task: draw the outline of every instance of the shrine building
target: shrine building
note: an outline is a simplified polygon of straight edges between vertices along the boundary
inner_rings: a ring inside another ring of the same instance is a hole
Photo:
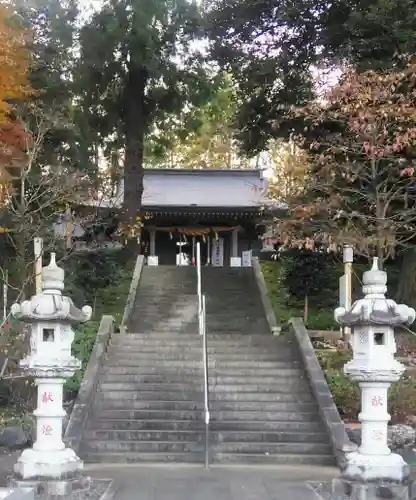
[[[262,248],[261,236],[264,232],[266,224],[271,221],[271,210],[272,202],[267,198],[268,184],[263,170],[245,169],[216,170],[202,169],[181,169],[145,169],[143,184],[142,211],[145,215],[141,237],[141,247],[149,265],[191,265],[195,263],[197,241],[201,243],[201,259],[203,265],[220,266],[231,266],[250,265],[251,256],[259,255]],[[124,191],[123,182],[113,198],[88,202],[89,206],[99,206],[101,210],[116,209],[122,206]],[[72,230],[79,235],[80,228]]]

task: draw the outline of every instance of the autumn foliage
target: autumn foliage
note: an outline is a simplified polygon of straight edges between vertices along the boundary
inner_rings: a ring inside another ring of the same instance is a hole
[[[308,148],[313,165],[313,184],[309,192],[310,197],[302,208],[303,216],[335,237],[339,243],[352,243],[357,251],[367,256],[376,253],[382,259],[392,255],[399,247],[403,248],[411,241],[416,231],[416,186],[414,178],[409,176],[413,171],[416,158],[416,64],[410,64],[404,69],[393,69],[383,72],[369,71],[362,73],[352,71],[345,74],[338,85],[331,89],[324,100],[314,102],[306,107],[290,109],[283,120],[301,124],[304,148]]]
[[[0,62],[1,66],[0,79],[0,204],[4,204],[8,198],[11,182],[16,175],[9,167],[19,167],[25,159],[25,153],[27,149],[28,135],[23,124],[14,111],[16,105],[26,100],[31,95],[31,90],[28,84],[29,52],[26,46],[29,34],[14,21],[9,7],[0,4]]]
[[[12,21],[10,12],[7,7],[0,5],[0,62],[1,66],[0,79],[0,123],[4,123],[9,121],[9,114],[15,102],[23,100],[29,95],[30,91],[28,84],[29,53],[26,47],[28,36],[28,32]]]

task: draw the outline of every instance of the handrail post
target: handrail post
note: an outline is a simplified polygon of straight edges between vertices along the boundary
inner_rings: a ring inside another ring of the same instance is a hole
[[[205,433],[205,468],[209,468],[209,426],[210,422],[209,399],[209,389],[208,366],[208,353],[207,348],[206,325],[206,315],[205,298],[205,294],[200,298],[202,298],[202,310],[201,319],[203,339],[203,351],[204,373],[204,411]]]
[[[203,358],[204,380],[204,412],[205,434],[205,468],[209,468],[209,426],[210,422],[209,397],[208,359],[207,342],[206,333],[206,306],[205,295],[202,295],[201,257],[200,250],[200,242],[198,242],[196,246],[197,286],[198,310],[198,323],[199,333],[202,337]]]
[[[198,307],[198,315],[199,331],[200,336],[203,334],[202,315],[202,288],[201,265],[201,261],[200,242],[197,242],[196,249],[196,256],[197,278],[197,285]]]

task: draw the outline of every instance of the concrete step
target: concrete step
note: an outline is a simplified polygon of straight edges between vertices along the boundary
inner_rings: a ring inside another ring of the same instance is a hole
[[[281,453],[277,454],[233,453],[228,453],[219,452],[211,454],[211,459],[212,463],[227,464],[237,464],[242,465],[246,464],[281,465],[310,465],[335,466],[335,461],[332,454],[325,455],[317,454],[285,454]]]
[[[101,419],[89,420],[87,426],[88,430],[119,431],[127,430],[125,431],[167,431],[171,432],[176,431],[195,431],[199,432],[205,428],[205,425],[201,417],[201,420],[159,420],[155,419],[151,420],[142,420],[120,419],[107,420]]]
[[[105,363],[106,368],[120,366],[131,369],[135,367],[139,369],[142,373],[152,367],[160,371],[169,370],[173,367],[180,368],[197,368],[202,366],[202,361],[192,360],[183,360],[171,359],[167,360],[156,358],[141,358],[139,364],[137,359],[133,357],[128,358],[109,356]],[[213,360],[210,359],[208,367],[210,372],[215,369],[218,371],[225,369],[231,370],[233,368],[240,370],[245,368],[249,369],[262,368],[263,370],[276,368],[276,361],[287,361],[286,357],[282,356],[275,361],[263,361],[253,360],[241,361]]]
[[[192,339],[183,339],[179,336],[160,340],[162,339],[153,339],[137,340],[133,342],[125,341],[114,341],[112,338],[108,348],[109,352],[117,351],[121,353],[127,352],[128,353],[159,352],[162,350],[176,352],[184,350],[197,352],[202,356],[202,339],[198,334]],[[277,343],[273,343],[265,342],[264,345],[252,345],[241,342],[228,345],[228,342],[217,342],[214,344],[208,340],[208,354],[215,354],[219,353],[228,354],[251,354],[271,352],[275,353],[283,350],[297,355],[297,351],[293,348],[283,347]]]
[[[197,402],[203,399],[203,392],[202,388],[198,391],[193,392],[173,390],[172,391],[166,390],[153,390],[150,388],[143,387],[136,391],[132,390],[112,391],[101,391],[96,394],[95,399],[97,401],[125,401],[132,404],[135,401],[154,401],[152,402],[161,401],[184,401]]]
[[[159,367],[139,366],[122,367],[118,366],[103,366],[100,371],[100,381],[116,383],[119,382],[138,382],[143,381],[166,382],[166,380],[173,382],[180,382],[185,381],[189,378],[192,382],[197,377],[203,374],[203,368],[202,363],[196,367],[191,368],[169,367],[165,367],[162,371]],[[289,366],[295,363],[283,362],[282,364],[276,363],[277,368],[269,369],[253,368],[255,369],[229,369],[225,368],[221,369],[216,368],[209,371],[209,378],[214,382],[218,380],[222,382],[231,384],[243,382],[249,379],[254,382],[275,383],[279,377],[291,377],[292,372]]]
[[[320,433],[324,432],[323,426],[324,425],[317,420],[308,422],[295,420],[285,421],[277,421],[241,420],[235,420],[221,421],[215,420],[210,423],[210,428],[213,433],[218,432],[225,432],[229,431],[234,432],[262,432],[260,433],[275,432],[279,433],[286,432],[293,432]]]
[[[122,358],[112,356],[108,356],[105,362],[105,369],[115,367],[123,367],[130,370],[134,373],[134,368],[136,368],[140,371],[150,372],[152,367],[157,371],[169,370],[173,367],[179,368],[198,368],[202,366],[202,361],[190,360],[169,360],[169,363],[162,359],[148,359],[144,358],[140,360],[140,366],[138,366],[137,359],[133,358],[124,359]]]
[[[84,431],[83,438],[87,440],[98,441],[145,441],[150,442],[156,441],[168,442],[172,441],[179,442],[201,442],[204,438],[204,433],[202,429],[197,431],[191,430],[125,430],[121,429],[113,430],[97,430],[89,429]]]
[[[112,350],[107,353],[107,357],[113,360],[119,360],[123,362],[139,361],[141,363],[142,359],[147,361],[152,360],[163,360],[169,362],[170,360],[181,361],[198,361],[202,360],[202,348],[201,350],[171,351],[162,350],[158,352],[153,351],[147,352],[128,353],[117,350]],[[290,358],[292,354],[279,352],[277,353],[272,352],[261,354],[262,353],[242,354],[235,353],[233,354],[210,354],[208,359],[211,364],[241,362],[239,363],[254,362],[260,363],[265,362],[274,362],[276,358],[280,360]]]
[[[129,390],[131,386],[124,384],[133,384],[131,387],[137,388],[148,385],[161,383],[188,384],[193,384],[200,389],[203,385],[203,374],[202,369],[191,372],[182,373],[180,372],[166,373],[136,374],[127,374],[101,373],[99,379],[99,383],[109,389],[113,387],[125,388]]]
[[[110,464],[121,463],[143,463],[147,464],[152,463],[204,463],[204,451],[199,451],[182,453],[164,452],[158,452],[146,453],[142,452],[138,453],[133,452],[112,452],[106,451],[105,453],[95,452],[84,452],[81,448],[81,456],[86,463],[106,463]]]
[[[183,341],[179,342],[171,341],[169,343],[165,341],[148,341],[137,344],[130,345],[129,343],[115,343],[111,342],[108,347],[108,352],[114,352],[131,354],[152,353],[166,352],[169,353],[180,353],[184,351],[201,355],[203,347],[202,339],[198,336],[192,341]],[[211,355],[222,356],[245,355],[262,356],[266,354],[283,352],[291,354],[296,353],[295,349],[291,347],[270,344],[262,346],[258,345],[236,345],[228,346],[227,344],[213,345],[208,342],[207,352]]]
[[[225,442],[229,443],[236,442],[247,442],[251,443],[255,442],[276,443],[323,443],[328,444],[328,438],[324,432],[305,432],[297,431],[271,432],[262,430],[260,431],[249,431],[234,430],[230,431],[211,431],[210,436],[211,443],[221,443]]]
[[[274,412],[278,412],[282,411],[289,412],[294,412],[298,411],[301,412],[316,411],[316,404],[313,402],[304,402],[294,401],[290,402],[286,401],[273,401],[269,395],[269,400],[264,400],[254,394],[252,400],[244,401],[215,400],[210,402],[210,410],[214,416],[217,412],[226,411],[251,411]]]
[[[225,421],[229,420],[238,421],[244,421],[248,420],[251,421],[256,420],[260,422],[271,421],[297,421],[310,422],[316,420],[318,414],[314,411],[310,412],[302,412],[294,411],[296,412],[278,411],[269,411],[271,412],[255,411],[222,410],[220,411],[213,411],[211,417],[212,421]]]
[[[143,330],[147,330],[149,331],[156,330],[160,332],[164,332],[168,334],[176,334],[187,333],[192,334],[196,336],[198,335],[198,326],[196,321],[185,324],[186,323],[178,324],[171,324],[163,321],[159,322],[142,322],[141,320],[140,325]]]
[[[107,352],[116,352],[120,354],[124,353],[128,354],[157,353],[163,352],[176,354],[184,351],[197,354],[201,357],[203,348],[202,339],[197,338],[192,342],[173,342],[169,343],[163,342],[153,343],[155,342],[144,342],[140,345],[127,345],[110,343],[109,347]],[[207,351],[209,355],[217,356],[221,355],[224,356],[243,355],[247,356],[252,355],[252,356],[263,355],[282,351],[281,346],[266,345],[268,346],[245,346],[243,345],[230,347],[226,345],[214,346],[208,345]],[[284,351],[293,352],[287,348]]]
[[[277,454],[301,454],[305,455],[309,454],[320,455],[331,455],[332,451],[331,447],[328,443],[312,442],[272,442],[255,441],[251,442],[247,441],[241,442],[224,442],[212,445],[211,450],[215,455],[215,453],[262,454],[266,455]]]
[[[268,341],[272,343],[281,343],[283,346],[292,343],[284,337],[275,337],[268,333],[267,334],[261,333],[253,333],[244,337],[236,338],[235,334],[232,333],[228,334],[221,333],[220,335],[212,331],[207,333],[208,343],[219,341],[219,342],[228,341],[235,342],[239,344],[245,343],[258,342]],[[168,332],[159,332],[157,330],[149,332],[131,331],[125,334],[113,334],[112,339],[122,339],[122,341],[129,341],[133,342],[142,340],[143,339],[155,339],[165,340],[169,337],[175,339],[179,338],[183,339],[187,338],[191,339],[198,338],[198,334],[171,334]]]
[[[82,445],[82,450],[87,453],[92,452],[124,452],[129,453],[133,452],[140,453],[150,453],[154,452],[173,453],[179,453],[196,452],[203,449],[203,445],[199,442],[195,441],[125,441],[99,440],[85,440]]]
[[[265,392],[216,392],[214,387],[209,389],[209,398],[211,405],[217,402],[223,401],[239,403],[256,401],[257,403],[266,402],[278,402],[282,403],[287,402],[296,402],[298,401],[304,403],[314,402],[314,398],[309,391],[297,392],[280,392],[275,386],[275,391]]]
[[[298,378],[304,377],[304,372],[302,369],[288,368],[284,368],[277,371],[277,373],[273,376],[255,376],[247,374],[247,376],[239,375],[232,375],[214,374],[209,371],[209,378],[210,384],[214,385],[219,383],[232,385],[237,384],[241,384],[249,380],[250,383],[266,385],[273,385],[284,381],[279,379],[286,379],[291,377]]]
[[[101,399],[103,400],[96,399],[93,404],[93,412],[99,412],[102,410],[122,410],[126,408],[133,410],[164,411],[168,412],[173,411],[196,411],[203,412],[203,401],[198,402],[194,401],[181,400],[177,401],[139,400],[128,399],[124,400],[110,399]]]
[[[285,394],[297,392],[307,392],[309,386],[305,380],[292,380],[285,383],[282,378],[281,384],[267,385],[263,384],[251,383],[249,379],[243,384],[234,385],[222,384],[217,384],[210,386],[210,392],[212,396],[219,394],[238,394],[236,393],[266,394],[272,397],[273,394]],[[180,394],[186,394],[192,397],[197,397],[201,391],[196,390],[195,384],[189,385],[178,383],[160,383],[156,384],[143,384],[140,388],[143,397],[146,397],[146,393],[153,394],[173,394],[172,398]],[[137,386],[135,382],[112,386],[113,387],[120,387],[120,389],[109,389],[108,391],[112,393],[121,393],[121,396],[112,396],[115,398],[121,399],[129,392],[133,393],[138,391]],[[197,387],[202,387],[202,380],[201,385]],[[104,394],[104,391],[100,391]]]
[[[276,378],[274,384],[262,384],[255,381],[251,382],[249,378],[244,383],[234,384],[219,382],[213,383],[210,381],[209,389],[211,394],[214,399],[223,399],[223,395],[228,393],[233,394],[240,394],[243,399],[246,393],[257,394],[266,394],[270,395],[275,394],[285,399],[287,394],[295,394],[297,398],[301,394],[310,394],[309,382],[305,379],[298,379],[285,382],[285,377],[280,378]],[[124,397],[124,392],[140,392],[178,393],[194,395],[198,395],[203,389],[202,380],[198,381],[199,385],[195,384],[187,384],[182,381],[178,382],[166,383],[169,378],[167,373],[163,378],[163,382],[151,383],[144,383],[133,380],[127,377],[137,377],[134,375],[126,376],[120,374],[121,381],[104,381],[100,379],[100,391],[105,392],[102,388],[103,387],[110,392],[118,392],[122,393],[120,398]],[[234,396],[238,399],[241,396]],[[200,376],[202,379],[202,371]]]
[[[292,393],[296,390],[303,389],[304,393],[308,387],[306,380],[298,379],[300,380],[291,380],[284,383],[283,378],[281,384],[267,385],[254,383],[250,383],[248,379],[245,384],[233,385],[217,384],[211,388],[210,393],[217,393],[262,393],[271,395],[275,393],[285,394],[286,393]]]
[[[237,298],[223,297],[214,297],[206,296],[207,313],[216,314],[221,317],[227,318],[227,312],[235,311],[243,305],[247,310],[254,310],[258,313],[263,313],[261,302],[259,298],[251,299],[243,299],[239,290],[233,290]],[[179,310],[185,310],[189,307],[194,307],[198,305],[198,300],[196,294],[193,299],[184,299],[182,295],[177,299],[170,293],[151,298],[143,297],[138,296],[135,305],[135,311],[140,311],[153,313],[161,310],[161,305],[165,309],[171,309],[173,305],[177,305]],[[223,305],[220,310],[215,307],[219,305]],[[246,309],[239,309],[245,311]]]
[[[168,401],[181,401],[186,397],[187,400],[200,401],[203,396],[203,384],[180,390],[153,390],[151,384],[129,383],[122,384],[100,383],[95,398],[97,401],[108,400],[124,400],[128,401],[137,400],[159,401],[163,400]],[[217,391],[214,385],[209,387],[209,398],[211,403],[223,401],[238,403],[249,402],[270,402],[291,403],[296,402],[309,403],[314,401],[310,391],[286,392],[279,391],[274,384],[269,391],[259,392],[240,392]]]
[[[130,393],[137,393],[139,390],[142,394],[142,397],[146,397],[146,393],[153,394],[161,394],[165,393],[170,394],[174,397],[180,394],[189,394],[190,397],[196,397],[200,394],[200,390],[203,386],[203,382],[201,379],[189,384],[179,383],[170,383],[165,381],[164,383],[148,384],[141,384],[138,387],[137,383],[111,384],[99,382],[99,390],[98,394],[104,394],[111,393],[113,398],[122,399]]]
[[[191,382],[195,382],[195,377],[199,377],[202,383],[203,376],[202,363],[200,367],[187,369],[165,370],[159,370],[155,367],[152,372],[150,367],[143,368],[137,367],[137,370],[133,367],[107,367],[101,368],[99,380],[103,383],[119,384],[130,383],[164,383],[167,381],[174,383]]]
[[[195,352],[190,351],[190,352],[185,351],[169,352],[162,351],[158,352],[137,352],[136,354],[130,353],[131,354],[124,353],[126,352],[121,353],[117,351],[111,351],[107,353],[107,357],[112,360],[119,360],[128,363],[132,361],[137,361],[139,362],[152,360],[159,361],[164,361],[169,362],[170,360],[181,361],[191,361],[202,362],[202,351],[200,352],[195,351]]]
[[[94,420],[98,418],[102,419],[119,420],[119,419],[123,420],[128,419],[148,421],[153,420],[177,421],[180,420],[203,420],[203,416],[201,410],[170,410],[130,409],[126,409],[125,405],[123,409],[108,409],[96,408],[94,404],[91,414],[91,418]]]

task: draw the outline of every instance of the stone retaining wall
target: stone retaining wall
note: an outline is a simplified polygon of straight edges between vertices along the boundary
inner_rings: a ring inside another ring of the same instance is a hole
[[[305,370],[322,419],[325,425],[332,444],[333,451],[339,467],[342,469],[345,459],[345,454],[357,450],[357,445],[351,442],[348,436],[343,422],[336,407],[323,372],[317,358],[307,330],[301,318],[291,318],[290,323],[290,333],[295,339],[299,349]]]

